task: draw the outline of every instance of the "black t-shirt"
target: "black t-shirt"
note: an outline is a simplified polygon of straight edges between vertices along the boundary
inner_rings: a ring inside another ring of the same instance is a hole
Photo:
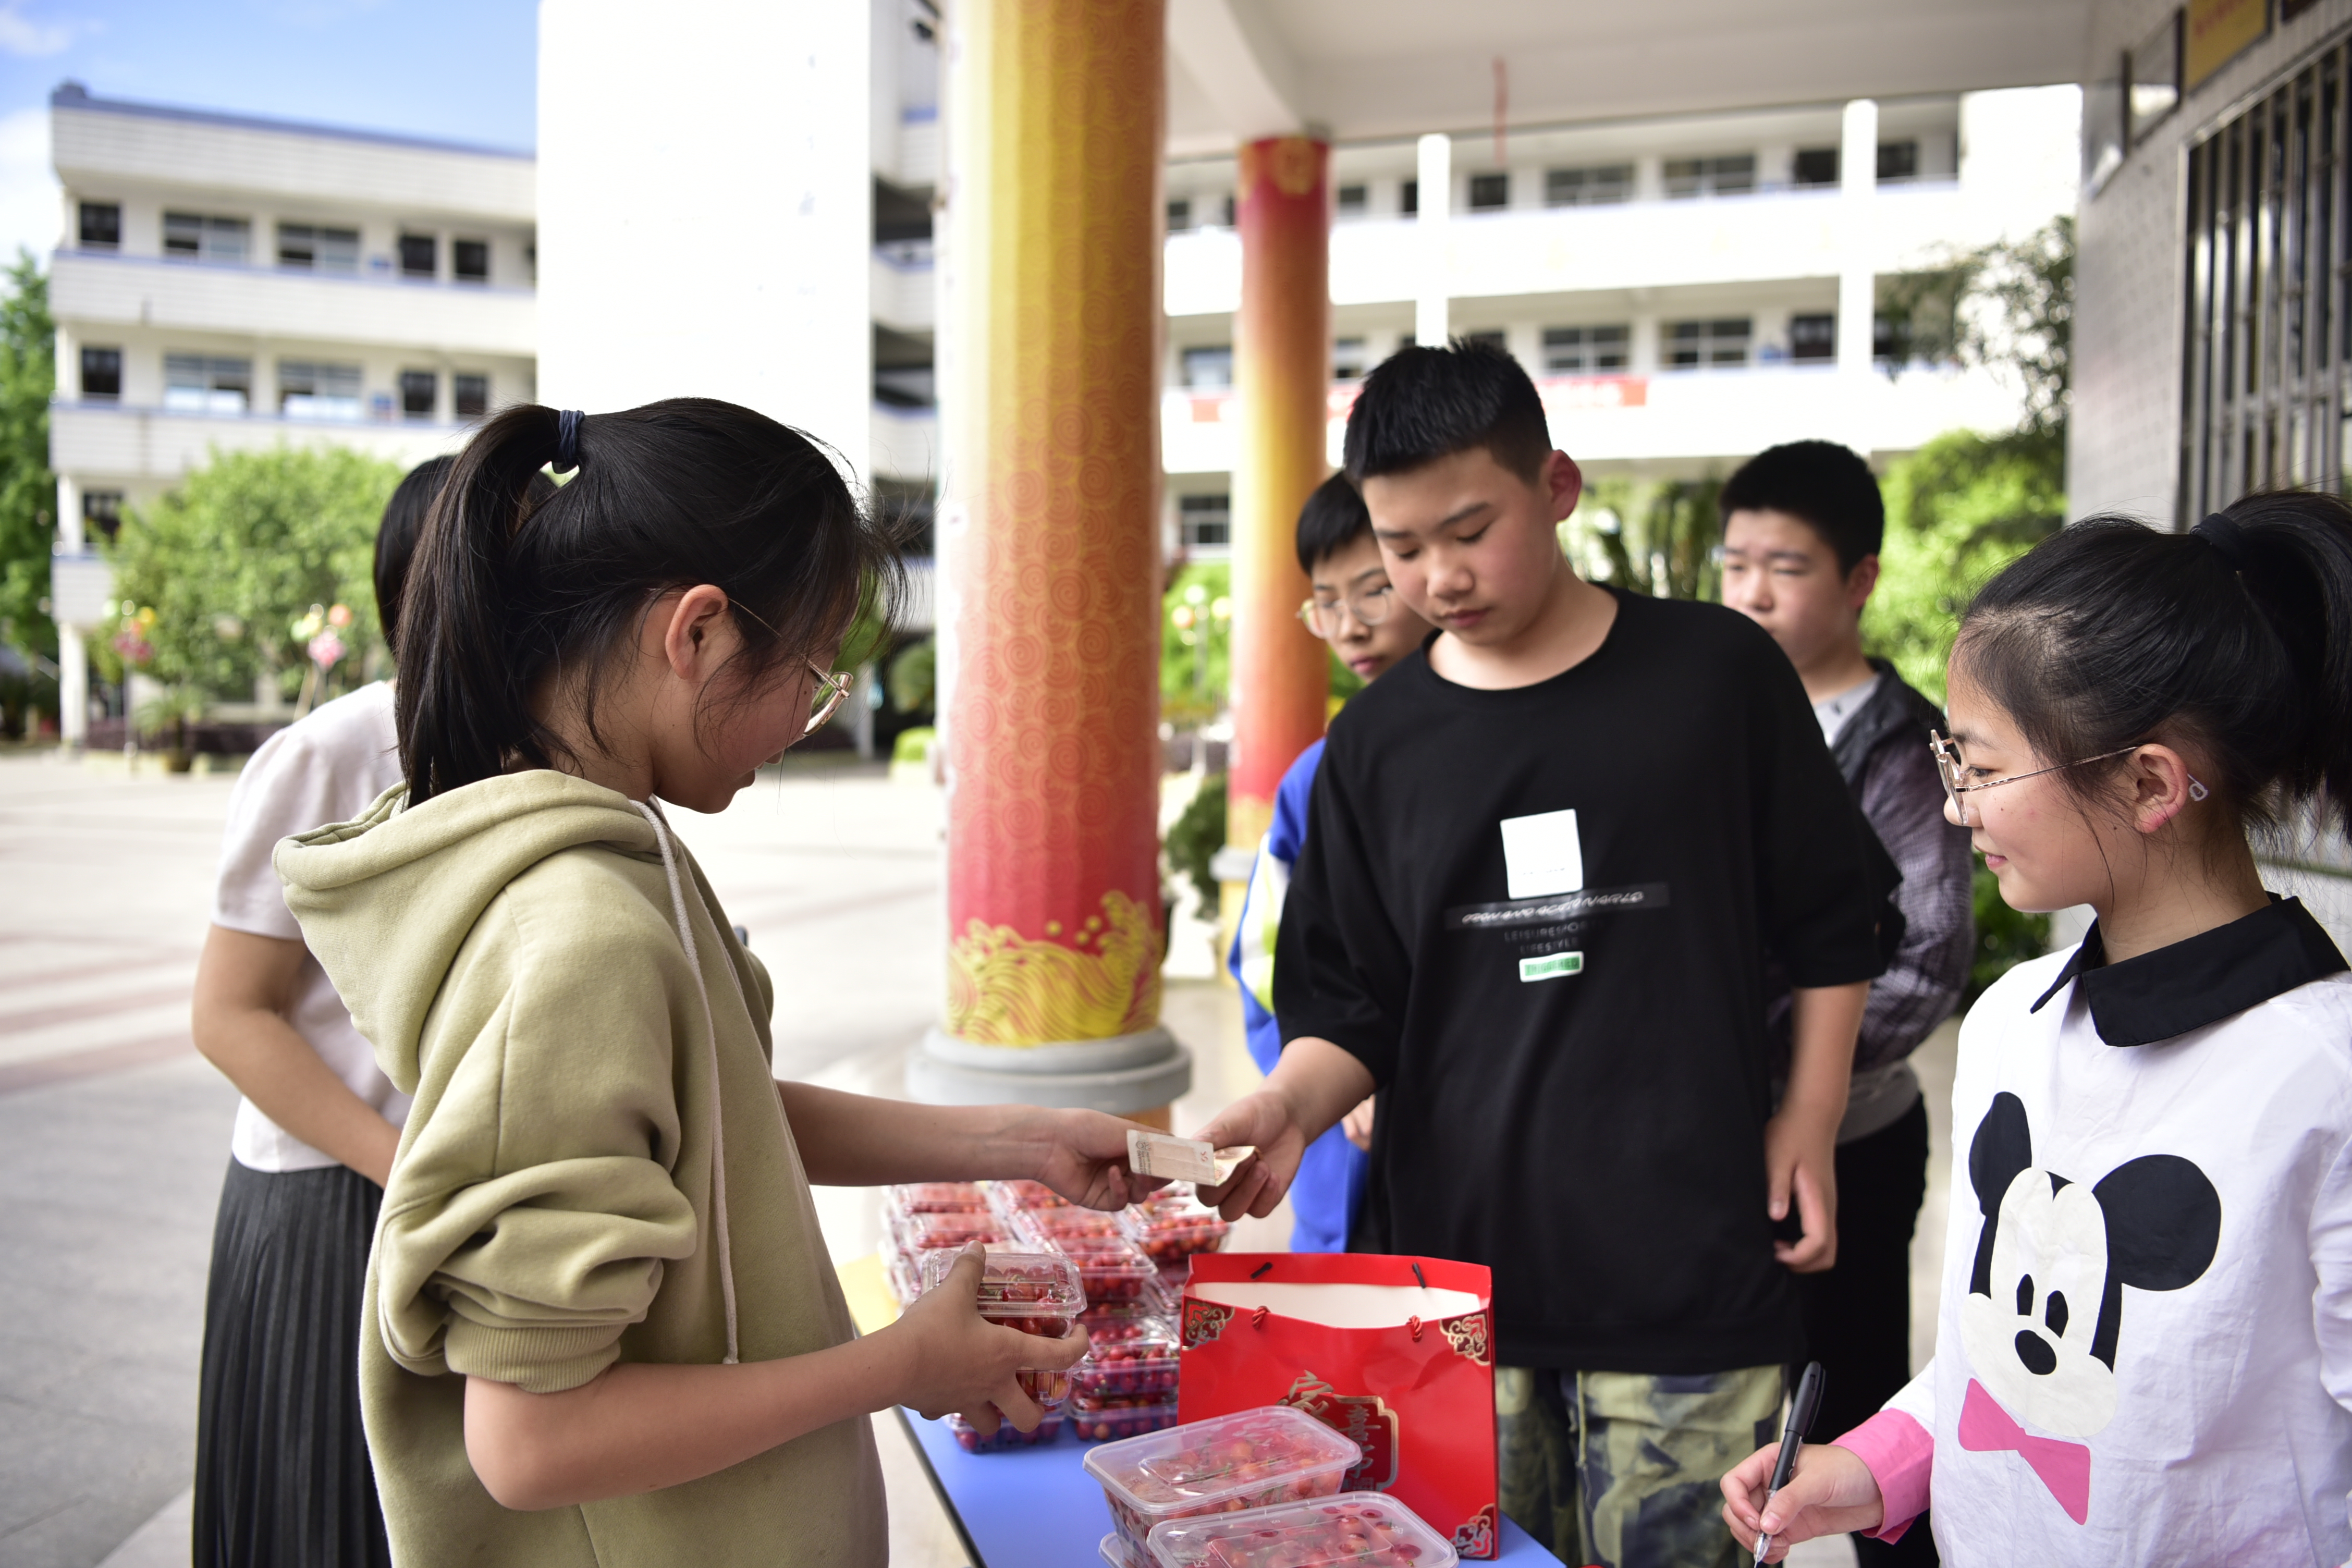
[[[1446,682],[1419,652],[1354,699],[1332,726],[1280,928],[1275,1006],[1286,1039],[1323,1037],[1363,1060],[1381,1089],[1364,1233],[1384,1250],[1476,1261],[1492,1268],[1499,1359],[1510,1365],[1689,1375],[1783,1362],[1798,1349],[1791,1288],[1772,1255],[1761,1132],[1769,1112],[1761,951],[1768,943],[1799,986],[1872,979],[1884,968],[1874,926],[1894,873],[1838,774],[1794,668],[1766,634],[1732,610],[1623,595],[1603,646],[1576,668],[1529,688],[1483,691]]]

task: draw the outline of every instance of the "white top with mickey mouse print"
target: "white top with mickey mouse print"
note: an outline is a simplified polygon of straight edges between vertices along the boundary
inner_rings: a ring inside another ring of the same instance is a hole
[[[1984,994],[1963,1024],[1954,1095],[1955,1168],[1935,1361],[1850,1443],[1880,1475],[1892,1536],[1927,1503],[1942,1559],[1951,1564],[2343,1563],[2352,1553],[2352,973],[2309,914],[2291,900],[2155,954],[2104,966],[2095,929],[2082,949],[2019,965]],[[1918,1437],[1905,1415],[1933,1437],[1927,1492],[1888,1472],[1889,1436]]]

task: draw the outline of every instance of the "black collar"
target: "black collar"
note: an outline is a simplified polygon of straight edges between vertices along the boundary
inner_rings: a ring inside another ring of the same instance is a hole
[[[2110,965],[2095,920],[2063,971],[2029,1011],[2037,1012],[2071,982],[2078,982],[2098,1036],[2111,1047],[2136,1047],[2165,1041],[2232,1016],[2310,982],[2347,969],[2347,962],[2327,934],[2299,900],[2273,896],[2268,908],[2158,950]]]

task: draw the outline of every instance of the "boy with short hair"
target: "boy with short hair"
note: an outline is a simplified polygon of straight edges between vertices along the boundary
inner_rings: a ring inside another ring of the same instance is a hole
[[[1333,474],[1311,493],[1297,521],[1296,549],[1301,566],[1309,575],[1312,596],[1300,609],[1301,620],[1359,677],[1369,683],[1418,647],[1432,628],[1403,604],[1391,586],[1362,499],[1344,474]],[[1272,1072],[1283,1050],[1273,991],[1275,948],[1291,873],[1307,833],[1309,795],[1326,742],[1318,738],[1296,759],[1278,786],[1272,823],[1255,863],[1227,963],[1241,988],[1249,1051],[1263,1072]],[[1294,1252],[1344,1252],[1364,1184],[1368,1158],[1347,1125],[1333,1126],[1307,1146],[1288,1191],[1295,1224],[1289,1246]],[[1370,1124],[1369,1100],[1349,1118]]]
[[[1507,354],[1462,344],[1402,350],[1368,377],[1347,426],[1347,470],[1363,493],[1394,591],[1442,633],[1349,706],[1332,725],[1281,931],[1274,982],[1286,1050],[1265,1086],[1213,1120],[1202,1136],[1258,1152],[1215,1196],[1228,1214],[1270,1212],[1307,1144],[1376,1087],[1383,1093],[1360,1237],[1380,1249],[1475,1260],[1494,1270],[1498,1443],[1505,1511],[1572,1563],[1733,1564],[1737,1551],[1717,1525],[1717,1478],[1773,1436],[1799,1327],[1787,1272],[1834,1261],[1832,1151],[1868,981],[1881,970],[1875,914],[1893,876],[1839,781],[1795,675],[1761,631],[1719,606],[1645,599],[1579,580],[1556,541],[1582,483],[1574,461],[1552,447],[1533,384]],[[1790,1082],[1777,1112],[1770,1102],[1761,973],[1768,943],[1795,981]],[[1794,1207],[1797,1239],[1772,1235]]]
[[[1811,1354],[1828,1373],[1817,1431],[1845,1432],[1867,1418],[1909,1380],[1909,1247],[1926,1189],[1929,1126],[1909,1055],[1958,1005],[1969,976],[1974,941],[1969,833],[1946,821],[1944,794],[1927,740],[1942,715],[1885,661],[1864,657],[1858,621],[1876,583],[1885,514],[1876,479],[1860,456],[1832,442],[1804,441],[1770,448],[1740,468],[1722,488],[1724,602],[1759,623],[1790,658],[1850,794],[1904,875],[1896,900],[1905,933],[1867,1001],[1834,1159],[1840,1205],[1836,1267],[1796,1281]],[[1894,1543],[1853,1537],[1862,1563],[1935,1563],[1931,1533],[1916,1528]],[[1786,1028],[1786,994],[1770,1004],[1775,1033]]]

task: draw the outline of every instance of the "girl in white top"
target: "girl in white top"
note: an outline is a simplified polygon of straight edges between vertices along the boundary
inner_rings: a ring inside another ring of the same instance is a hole
[[[194,1564],[388,1563],[390,1554],[361,1424],[356,1372],[362,1291],[373,1226],[408,1101],[384,1076],[287,909],[270,854],[280,838],[359,816],[403,777],[390,683],[373,683],[326,705],[268,739],[242,771],[232,794],[212,921],[195,980],[192,1024],[197,1047],[242,1090],[214,1241],[201,1370],[193,1546]],[[442,457],[413,469],[394,492],[378,532],[373,574],[381,622],[390,643],[415,540],[452,460]],[[538,500],[554,489],[542,477]]]
[[[1966,616],[1950,667],[1951,740],[1938,742],[1952,818],[1969,827],[2008,903],[2031,911],[2089,903],[2098,917],[2079,947],[2021,965],[1985,994],[1965,1021],[1954,1093],[1955,1155],[1937,1353],[1930,1365],[1872,1419],[1830,1444],[1803,1449],[1790,1484],[1767,1500],[1776,1444],[1726,1476],[1724,1520],[1746,1546],[1770,1531],[1769,1562],[1811,1536],[1846,1531],[1894,1541],[1931,1504],[1935,1546],[1949,1564],[2343,1563],[2352,1553],[2352,984],[2338,949],[2303,907],[2263,889],[2246,834],[2305,804],[2326,829],[2344,831],[2352,802],[2352,509],[2329,495],[2252,496],[2179,536],[2112,518],[2084,521],[2042,543],[1986,586]]]

